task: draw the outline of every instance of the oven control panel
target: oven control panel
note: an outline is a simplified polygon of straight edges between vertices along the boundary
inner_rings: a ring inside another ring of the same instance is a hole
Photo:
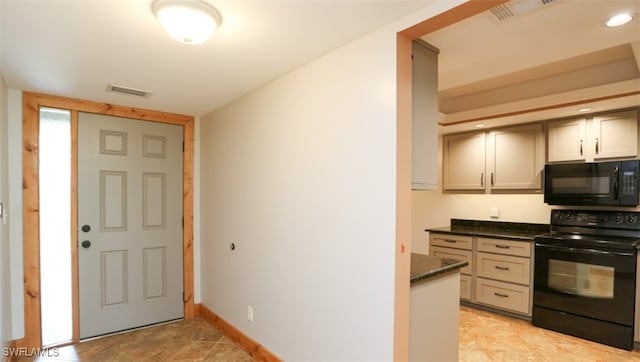
[[[624,211],[607,211],[585,210],[552,210],[551,217],[551,225],[583,227],[588,227],[609,228],[631,230],[640,230],[640,212]]]

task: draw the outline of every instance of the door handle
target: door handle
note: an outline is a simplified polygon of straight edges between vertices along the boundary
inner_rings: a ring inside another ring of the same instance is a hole
[[[84,240],[81,244],[83,248],[87,249],[88,248],[91,246],[91,242],[88,240]]]
[[[597,138],[595,138],[595,153],[598,154],[599,152],[599,139]]]
[[[87,232],[91,231],[91,226],[86,224],[81,227],[81,230],[86,233]]]

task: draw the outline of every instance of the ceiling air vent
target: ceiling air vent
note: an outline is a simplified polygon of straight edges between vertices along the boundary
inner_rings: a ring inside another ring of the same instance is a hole
[[[146,97],[150,96],[153,93],[150,91],[146,91],[144,90],[127,87],[116,85],[108,85],[107,90],[107,91],[112,92],[120,93],[137,96]]]
[[[512,18],[541,8],[547,5],[555,3],[558,0],[513,0],[506,3],[504,3],[490,9],[491,17],[494,21],[501,22]]]

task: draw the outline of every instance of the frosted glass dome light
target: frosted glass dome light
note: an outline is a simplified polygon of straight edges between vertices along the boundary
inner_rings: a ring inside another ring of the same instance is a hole
[[[217,10],[206,2],[198,0],[155,0],[152,5],[152,10],[162,25],[165,31],[174,39],[185,44],[199,44],[204,43],[221,23],[221,17]]]

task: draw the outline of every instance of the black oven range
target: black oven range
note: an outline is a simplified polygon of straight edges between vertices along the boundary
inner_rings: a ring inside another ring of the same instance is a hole
[[[551,210],[551,232],[535,237],[534,285],[532,319],[533,325],[628,350],[633,349],[636,287],[637,249],[640,244],[640,212],[615,211]]]

